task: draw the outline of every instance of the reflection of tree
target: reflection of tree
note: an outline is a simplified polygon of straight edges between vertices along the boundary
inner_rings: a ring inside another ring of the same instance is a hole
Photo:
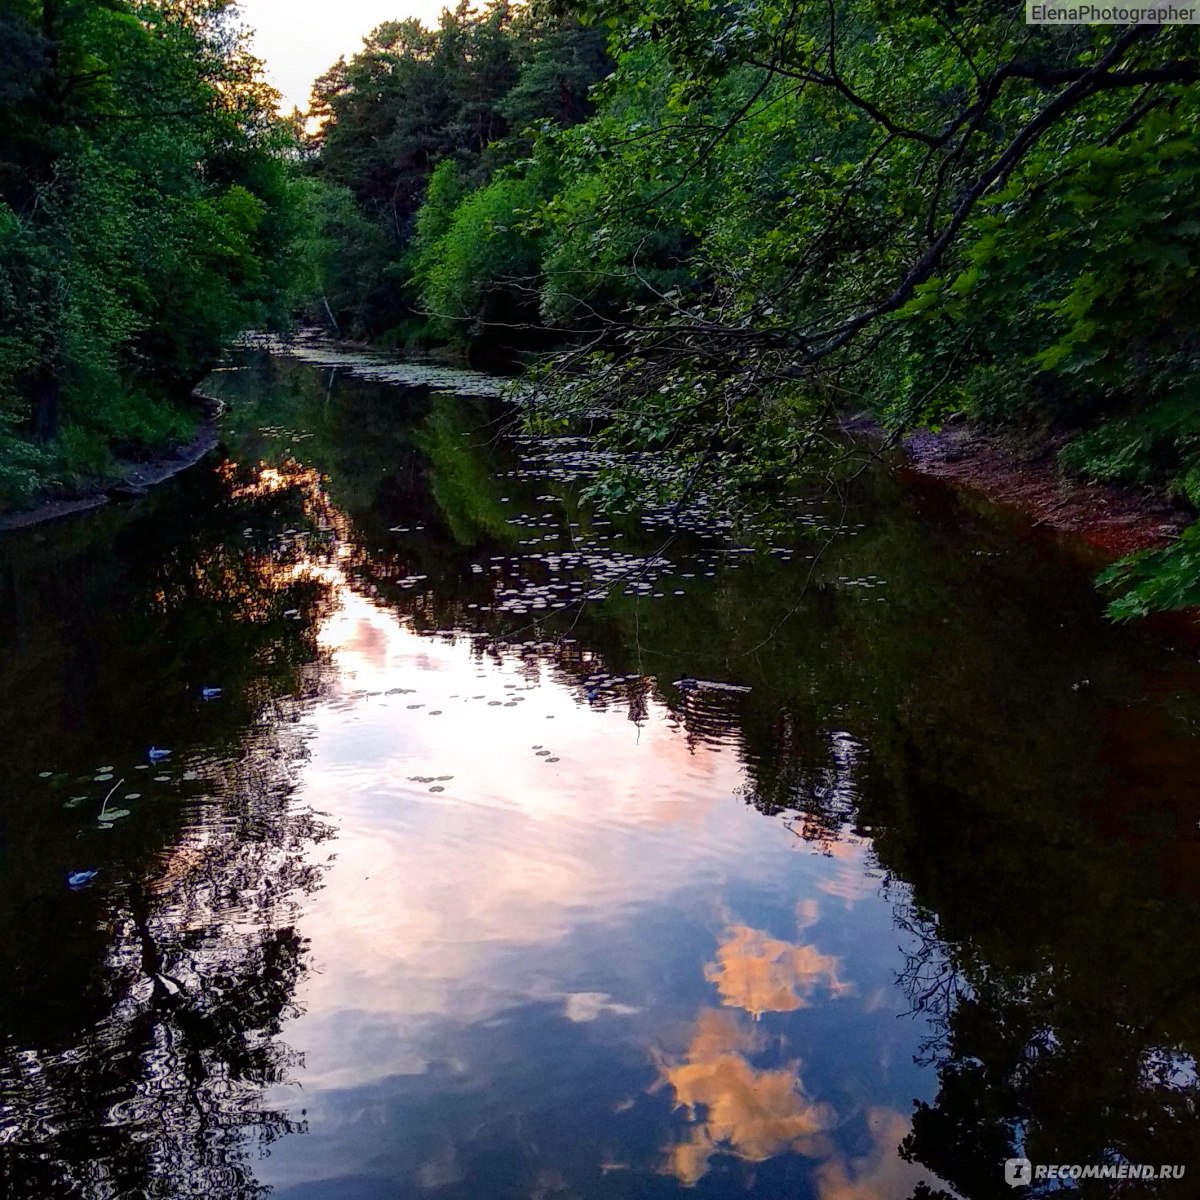
[[[420,632],[449,637],[468,629],[480,635],[473,653],[520,662],[529,680],[548,673],[598,708],[622,705],[639,718],[653,691],[666,698],[691,745],[736,745],[747,767],[746,799],[825,854],[854,850],[854,871],[866,837],[882,873],[911,887],[913,900],[897,911],[908,954],[900,982],[928,1033],[926,1053],[939,1072],[938,1098],[918,1109],[905,1149],[969,1197],[1006,1194],[998,1163],[1018,1146],[1044,1161],[1095,1161],[1115,1149],[1136,1160],[1177,1161],[1195,1151],[1200,1018],[1193,961],[1199,958],[1193,899],[1158,895],[1160,854],[1169,854],[1193,892],[1198,750],[1193,676],[1171,683],[1175,707],[1129,703],[1160,684],[1162,651],[1102,625],[1086,574],[1002,533],[961,499],[880,480],[871,524],[859,537],[834,539],[810,574],[762,559],[687,585],[687,606],[648,604],[619,594],[561,616],[488,611],[495,588],[541,580],[535,563],[514,564],[494,492],[503,451],[465,444],[484,414],[406,395],[411,420],[397,420],[397,393],[350,384],[347,403],[329,405],[317,374],[273,366],[272,384],[311,377],[321,390],[304,399],[304,426],[318,431],[305,453],[327,475],[353,526],[344,566],[353,585],[390,606]],[[804,992],[777,984],[776,971],[799,962],[773,944],[752,943],[750,958],[774,1004]],[[753,684],[749,696],[675,689],[668,683],[689,674]],[[588,528],[569,485],[558,491],[563,518]],[[397,522],[428,524],[422,539],[388,538]],[[870,1175],[866,1167],[828,1179],[839,1186]],[[621,683],[594,689],[587,682],[606,672]],[[878,1136],[899,1138],[897,1122],[885,1120]],[[1161,716],[1163,728],[1148,728],[1147,711]],[[707,1161],[702,1138],[687,1151]]]
[[[929,1166],[967,1197],[1007,1195],[998,1164],[1019,1153],[1039,1163],[1086,1163],[1117,1161],[1194,1164],[1200,1160],[1200,1085],[1195,1068],[1200,1036],[1194,905],[1176,898],[1165,903],[1130,885],[1138,882],[1117,855],[1092,845],[1085,854],[1061,852],[1053,876],[1044,864],[1026,862],[1061,910],[1058,920],[1032,925],[1018,906],[1003,927],[977,931],[969,940],[937,934],[929,914],[910,910],[902,919],[917,939],[902,981],[915,1011],[930,1021],[927,1059],[938,1067],[939,1093],[933,1103],[917,1105],[904,1154]],[[1178,1183],[1142,1184],[1138,1195],[1178,1195]],[[1081,1195],[1111,1195],[1111,1182],[1082,1181]],[[997,880],[1003,851],[975,868]]]
[[[6,545],[0,568],[0,636],[19,650],[0,659],[0,710],[15,713],[9,750],[19,761],[54,761],[62,752],[62,726],[80,757],[113,754],[114,730],[119,743],[154,720],[144,736],[177,745],[195,726],[195,690],[202,684],[221,682],[232,701],[248,700],[245,708],[222,707],[235,727],[265,695],[290,693],[317,657],[316,628],[330,601],[330,586],[321,571],[327,556],[328,507],[313,476],[292,465],[292,470],[224,467],[176,481],[176,493],[146,502],[151,506],[135,521],[126,513],[103,514],[89,540],[78,546],[69,538]]]
[[[253,1153],[297,1125],[261,1099],[264,1089],[285,1082],[293,1055],[278,1039],[305,968],[306,947],[296,928],[299,900],[321,881],[308,855],[329,830],[292,800],[306,749],[299,718],[322,684],[315,627],[330,603],[324,534],[332,515],[310,472],[230,467],[181,482],[184,497],[199,498],[194,521],[180,523],[177,506],[150,507],[136,522],[112,516],[119,554],[63,539],[4,563],[5,581],[24,603],[5,617],[18,652],[5,662],[5,684],[17,686],[34,671],[47,674],[26,697],[4,697],[25,742],[21,757],[77,771],[98,761],[141,758],[150,736],[175,748],[175,797],[140,798],[120,827],[104,835],[79,829],[93,814],[46,801],[45,790],[21,784],[1,818],[12,857],[0,879],[0,937],[6,949],[6,986],[0,993],[0,1176],[7,1196],[189,1196],[239,1199],[263,1194],[253,1175]],[[102,867],[96,885],[81,894],[68,894],[56,863]],[[227,691],[220,705],[198,707],[198,683],[219,682]]]
[[[304,860],[308,848],[327,833],[311,816],[293,810],[291,796],[298,747],[264,732],[231,779],[217,782],[220,798],[206,801],[174,844],[103,896],[110,943],[102,968],[107,1001],[95,1024],[71,1043],[31,1048],[11,1040],[0,1057],[0,1088],[5,1098],[3,1129],[11,1194],[69,1196],[147,1195],[245,1197],[260,1195],[249,1159],[251,1144],[264,1145],[296,1127],[287,1117],[260,1104],[262,1089],[285,1081],[292,1054],[277,1040],[283,1017],[294,1010],[294,991],[304,967],[305,947],[294,926],[297,898],[318,885],[318,872]]]
[[[856,769],[861,751],[856,740],[845,731],[836,731],[824,737],[786,711],[773,724],[775,753],[757,760],[742,791],[746,801],[768,815],[783,814],[790,828],[801,839],[828,852],[832,844],[847,837],[856,822],[857,800]]]
[[[895,914],[896,927],[906,935],[902,950],[903,964],[897,982],[909,1001],[910,1013],[925,1019],[930,1031],[924,1050],[931,1051],[948,1031],[950,1018],[962,1002],[970,997],[970,988],[965,979],[963,957],[969,952],[963,947],[950,948],[934,931],[934,919],[927,914],[916,914],[908,904],[896,905]]]
[[[906,954],[898,982],[926,1033],[921,1056],[938,1071],[939,1093],[931,1103],[917,1103],[903,1152],[970,1198],[1009,1195],[1001,1170],[1003,1159],[1020,1154],[1044,1163],[1099,1163],[1119,1156],[1134,1162],[1200,1162],[1200,1094],[1194,1066],[1200,1043],[1195,899],[1160,894],[1155,846],[1113,839],[1072,811],[1058,794],[1001,807],[990,788],[954,788],[927,772],[924,792],[901,798],[865,780],[855,818],[873,832],[874,853],[885,872],[911,889],[895,911]],[[1082,1195],[1108,1196],[1111,1183],[1082,1181]],[[1138,1195],[1161,1194],[1146,1184]]]

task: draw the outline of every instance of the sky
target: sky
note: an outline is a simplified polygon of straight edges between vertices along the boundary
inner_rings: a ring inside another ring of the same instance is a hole
[[[306,109],[313,80],[343,55],[350,56],[360,48],[363,37],[384,21],[416,16],[428,24],[435,22],[447,0],[241,0],[240,6],[246,25],[255,31],[254,44],[256,53],[266,62],[268,80],[284,95],[281,106],[286,113],[294,106]]]

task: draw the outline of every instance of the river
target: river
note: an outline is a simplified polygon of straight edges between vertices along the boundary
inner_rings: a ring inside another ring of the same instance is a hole
[[[488,378],[310,347],[297,353],[240,350],[207,386],[229,403],[224,450],[140,501],[0,539],[0,719],[7,755],[0,811],[0,1175],[12,1197],[276,1197],[280,1200],[729,1197],[858,1200],[1006,1196],[1003,1162],[1191,1164],[1188,1179],[1133,1183],[1122,1195],[1191,1196],[1199,1170],[1200,665],[1195,647],[1145,628],[1112,626],[1077,549],[966,494],[881,469],[798,501],[786,536],[749,535],[696,505],[677,528],[668,512],[602,517],[580,500],[596,461],[585,442],[518,438]],[[1082,1195],[1110,1195],[1112,1183],[1082,1181]]]

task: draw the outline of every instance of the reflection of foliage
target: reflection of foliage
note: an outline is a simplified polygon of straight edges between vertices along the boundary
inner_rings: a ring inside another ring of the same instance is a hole
[[[861,480],[846,533],[833,537],[827,517],[790,567],[765,555],[688,584],[686,604],[653,603],[620,593],[562,612],[517,615],[487,608],[494,591],[520,574],[538,584],[546,563],[515,562],[508,516],[529,515],[534,488],[550,488],[582,539],[590,521],[571,483],[512,480],[513,506],[499,509],[494,475],[509,463],[487,440],[485,406],[325,377],[310,369],[256,360],[244,379],[226,378],[259,465],[207,478],[219,499],[182,529],[172,509],[123,545],[136,583],[121,585],[121,612],[138,614],[139,636],[176,649],[143,651],[116,621],[98,621],[45,571],[23,576],[7,619],[17,625],[34,597],[49,596],[80,622],[74,653],[90,637],[118,639],[131,680],[85,668],[79,674],[88,712],[112,692],[114,715],[130,728],[185,679],[240,680],[257,702],[230,733],[230,746],[259,749],[296,711],[272,696],[314,693],[321,668],[312,626],[329,601],[319,568],[337,563],[351,584],[428,634],[482,633],[472,653],[519,661],[528,680],[551,675],[585,702],[643,718],[656,693],[667,700],[689,746],[735,746],[746,766],[746,801],[785,820],[818,851],[838,856],[871,838],[874,861],[893,885],[907,958],[900,982],[925,1030],[941,1093],[917,1111],[905,1151],[969,1197],[1001,1194],[998,1161],[1019,1145],[1045,1161],[1094,1161],[1111,1151],[1162,1162],[1188,1157],[1198,1096],[1192,1062],[1200,1043],[1200,1014],[1194,1001],[1194,903],[1157,895],[1161,855],[1198,816],[1188,795],[1197,765],[1190,680],[1171,680],[1173,700],[1132,710],[1127,700],[1162,682],[1159,647],[1127,640],[1118,654],[1080,573],[1006,540],[961,501]],[[258,835],[271,816],[226,810],[238,829],[212,870],[187,868],[188,836],[166,832],[187,883],[157,891],[140,860],[162,977],[185,983],[213,913],[236,914],[254,880],[280,880]],[[284,1057],[254,1056],[276,1029],[287,986],[262,999],[231,990],[261,1024],[238,1026],[221,999],[203,1037],[198,1017],[177,1037],[219,1046],[204,1078],[239,1080],[249,1094],[284,1069]],[[251,922],[277,939],[217,948],[237,965],[232,978],[294,974],[289,913],[275,910]],[[742,954],[788,1004],[804,990],[774,988],[777,971],[817,962],[748,936]],[[177,1005],[139,964],[142,943],[125,932],[119,963],[173,1021]],[[749,684],[747,694],[670,686],[685,675]],[[39,994],[36,1009],[57,1022],[55,1045],[72,1045],[59,1000]],[[85,970],[85,998],[103,1027],[109,998]],[[708,1142],[681,1143],[687,1170],[703,1170]],[[604,669],[621,681],[591,697],[587,681]],[[857,504],[888,514],[857,530]],[[138,893],[122,884],[119,912],[133,915]],[[760,1068],[721,1060],[740,1084]],[[109,948],[92,944],[75,961],[98,962]],[[1073,630],[1069,640],[1045,616],[1050,606]],[[181,731],[195,706],[162,717]],[[217,643],[234,648],[227,661],[206,656]],[[692,1093],[701,1105],[708,1075],[699,1071]],[[262,788],[227,780],[222,795]],[[422,537],[391,532],[424,521]],[[300,621],[282,621],[282,607],[298,608]],[[965,526],[978,553],[961,552]],[[669,553],[691,552],[682,534]]]
[[[316,628],[330,601],[325,566],[332,513],[311,472],[283,464],[277,468],[226,468],[181,479],[133,518],[111,512],[49,541],[34,537],[8,542],[0,570],[7,593],[20,601],[6,610],[4,640],[22,651],[5,657],[0,694],[22,763],[51,762],[69,775],[98,760],[140,759],[150,739],[173,747],[177,782],[137,800],[118,830],[87,832],[78,823],[89,811],[46,804],[45,790],[18,782],[3,817],[11,858],[0,878],[0,926],[12,985],[0,991],[0,1091],[6,1100],[0,1126],[12,1194],[94,1197],[117,1195],[259,1196],[250,1161],[252,1143],[265,1144],[296,1126],[259,1099],[265,1088],[285,1082],[292,1055],[277,1039],[305,966],[305,945],[296,931],[297,899],[319,885],[320,874],[306,856],[328,829],[292,803],[296,771],[306,752],[297,719],[322,685]],[[62,872],[78,866],[84,853],[101,872],[92,890],[74,896],[63,887]],[[203,707],[195,695],[202,682],[224,686],[222,703]]]
[[[248,1162],[250,1141],[266,1143],[297,1127],[283,1114],[260,1106],[261,1090],[285,1082],[293,1055],[276,1040],[304,967],[305,945],[293,926],[297,897],[319,885],[319,872],[303,861],[308,847],[328,834],[318,822],[291,807],[292,774],[303,750],[284,713],[277,712],[223,779],[212,779],[220,798],[203,802],[194,820],[156,860],[128,863],[125,879],[101,895],[111,939],[102,967],[105,981],[92,1027],[33,1052],[18,1041],[38,1016],[27,1012],[0,1056],[0,1082],[6,1098],[5,1136],[11,1181],[21,1194],[76,1196],[156,1194],[241,1198],[262,1195]]]
[[[1192,1063],[1200,1043],[1200,1008],[1193,1002],[1194,904],[1181,896],[1165,903],[1155,892],[1161,845],[1196,814],[1187,802],[1168,812],[1161,803],[1162,763],[1129,756],[1117,784],[1109,759],[1118,736],[1168,746],[1181,782],[1195,764],[1194,711],[1184,700],[1163,708],[1164,728],[1131,727],[1124,696],[1145,689],[1158,648],[1126,644],[1117,654],[1083,575],[1069,563],[1047,563],[1034,548],[993,553],[998,533],[968,504],[864,480],[851,498],[852,530],[861,504],[888,511],[855,537],[818,534],[809,547],[821,560],[797,572],[760,559],[687,586],[687,606],[648,603],[618,592],[558,619],[466,610],[508,581],[508,560],[475,591],[461,553],[422,596],[386,588],[391,557],[363,552],[358,575],[425,630],[486,629],[475,653],[522,657],[532,677],[548,668],[588,703],[643,713],[652,688],[667,698],[689,745],[737,744],[746,763],[746,801],[785,820],[817,851],[834,854],[869,837],[881,875],[893,882],[906,956],[900,984],[926,1032],[924,1058],[940,1072],[940,1096],[917,1109],[904,1153],[970,1197],[1005,1193],[999,1162],[1020,1147],[1043,1161],[1101,1161],[1107,1153],[1158,1163],[1188,1158],[1198,1096]],[[749,694],[666,685],[689,674],[750,684]],[[703,1173],[707,1140],[677,1147],[685,1177]],[[1073,628],[1070,643],[1044,619],[1048,597]],[[590,697],[586,681],[604,669],[622,682]],[[1129,821],[1112,846],[1097,829],[1098,809],[1106,821]],[[569,495],[562,496],[563,521],[588,522]],[[963,524],[971,528],[978,555],[960,552]],[[1154,798],[1157,827],[1139,815]],[[686,539],[677,537],[670,554],[684,556]],[[532,581],[541,568],[532,561],[521,568]],[[488,548],[471,540],[472,560]],[[776,959],[759,954],[769,975]]]
[[[767,814],[786,813],[795,832],[806,841],[818,845],[840,839],[854,823],[857,799],[855,781],[858,746],[848,733],[837,731],[824,740],[785,711],[775,722],[776,754],[761,757],[744,792],[747,801]]]
[[[429,485],[431,493],[456,542],[464,546],[474,545],[485,538],[502,541],[512,536],[495,492],[494,465],[486,458],[487,441],[491,433],[483,412],[454,397],[436,395],[417,435],[418,444],[429,460]]]
[[[939,1069],[940,1091],[933,1103],[918,1103],[905,1151],[973,1198],[1005,1194],[997,1163],[1020,1152],[1036,1162],[1191,1162],[1199,1149],[1196,1118],[1200,1089],[1195,1065],[1200,1043],[1200,1006],[1196,1005],[1195,904],[1189,897],[1155,897],[1128,846],[1103,844],[1083,826],[1071,827],[1055,812],[1043,829],[993,827],[988,839],[969,832],[980,815],[960,812],[939,844],[901,843],[894,828],[887,840],[907,858],[891,865],[912,882],[923,905],[899,913],[913,946],[902,981],[915,1011],[929,1023],[928,1060]],[[1082,1195],[1108,1196],[1108,1184],[1083,1181]],[[1148,1185],[1141,1195],[1169,1195],[1169,1184],[1160,1192]],[[977,903],[981,880],[988,880],[985,903]]]

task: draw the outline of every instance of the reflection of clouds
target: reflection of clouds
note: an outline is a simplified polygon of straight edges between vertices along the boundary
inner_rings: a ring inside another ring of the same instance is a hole
[[[765,932],[742,925],[734,925],[717,951],[717,961],[705,967],[705,977],[717,986],[723,1005],[743,1008],[756,1018],[765,1012],[788,1012],[805,1007],[818,988],[824,986],[833,998],[853,993],[853,985],[839,978],[840,958],[820,952],[814,944],[801,945],[768,936]]]
[[[829,896],[843,901],[848,910],[860,901],[873,897],[878,894],[880,884],[878,879],[869,873],[865,861],[839,863],[837,869],[825,875],[816,885],[820,891]]]
[[[830,1133],[839,1122],[832,1107],[805,1094],[796,1060],[781,1068],[758,1069],[749,1060],[764,1045],[756,1029],[741,1024],[735,1014],[715,1009],[701,1010],[682,1061],[660,1063],[659,1080],[672,1088],[677,1105],[688,1108],[691,1122],[683,1139],[668,1147],[664,1170],[690,1188],[708,1172],[710,1157],[721,1152],[754,1163],[785,1153],[797,1153],[820,1161],[815,1170],[816,1200],[894,1200],[909,1195],[919,1181],[945,1187],[931,1172],[901,1159],[899,1146],[912,1127],[908,1118],[892,1108],[870,1107],[865,1114],[870,1143],[863,1154],[849,1155],[838,1149]]]
[[[432,1191],[461,1182],[464,1177],[455,1145],[447,1138],[432,1158],[420,1164],[415,1173],[415,1182],[422,1191]]]
[[[636,1007],[614,1001],[607,993],[597,992],[579,992],[570,994],[565,997],[564,1014],[566,1018],[574,1023],[586,1023],[594,1020],[605,1013],[619,1016],[635,1014],[642,1010]]]
[[[337,865],[304,922],[318,962],[335,962],[338,968],[308,977],[307,1087],[348,1086],[406,1069],[427,1059],[422,1017],[480,1021],[523,999],[556,1000],[575,1021],[591,1013],[586,1000],[565,1001],[571,982],[535,989],[519,966],[520,948],[564,946],[582,920],[612,920],[621,927],[631,914],[709,879],[718,887],[736,853],[741,877],[772,848],[786,854],[777,823],[746,821],[744,810],[728,801],[743,773],[735,755],[692,755],[665,708],[655,702],[638,732],[619,713],[594,712],[542,673],[540,665],[474,654],[469,641],[422,637],[385,608],[342,583],[320,637],[342,679],[342,693],[319,709],[304,794],[339,826]],[[813,948],[776,941],[748,929],[731,939],[711,970],[726,1005],[740,1005],[755,1013],[799,1009],[818,987],[845,994],[838,963]],[[830,859],[815,859],[816,884],[842,864],[859,870],[863,847],[838,842]],[[796,908],[799,929],[814,925],[818,911],[811,897]],[[625,1005],[644,1003],[637,986],[614,994]],[[345,1053],[348,1028],[363,1040],[354,1054]],[[431,794],[424,775],[445,791]]]
[[[900,1143],[910,1130],[910,1121],[894,1109],[876,1107],[868,1110],[866,1115],[871,1144],[867,1152],[861,1156],[852,1158],[837,1156],[826,1161],[817,1170],[817,1200],[891,1200],[911,1194],[917,1183],[922,1181],[945,1186],[926,1170],[901,1158],[899,1152]]]
[[[835,840],[826,840],[819,843],[823,857],[829,860],[829,865],[815,885],[826,895],[843,901],[848,910],[858,902],[876,896],[881,882],[872,870],[869,841],[847,834]],[[793,832],[806,841],[814,842],[818,841],[816,827],[803,816],[787,823]]]
[[[393,705],[392,711],[412,709],[419,716],[387,724],[403,724],[404,746],[385,736],[369,747],[369,768],[377,777],[410,772],[414,750],[429,749],[439,757],[427,759],[428,774],[437,775],[448,760],[456,767],[454,795],[463,796],[464,785],[474,787],[482,802],[523,811],[553,821],[577,819],[584,804],[590,819],[629,826],[699,825],[735,791],[742,767],[732,758],[693,755],[671,723],[670,710],[655,703],[631,746],[627,724],[615,726],[605,714],[584,707],[536,661],[519,664],[472,657],[467,642],[426,638],[398,621],[395,614],[351,589],[343,580],[338,588],[339,607],[321,628],[321,642],[332,654],[342,682],[343,709],[375,697]],[[531,752],[535,741],[557,757],[572,754],[555,770]],[[417,724],[431,709],[440,708],[446,728],[437,731]],[[406,685],[404,695],[386,696],[397,684]]]
[[[668,1147],[665,1169],[685,1186],[693,1186],[707,1173],[712,1155],[722,1152],[755,1163],[788,1152],[823,1160],[815,1172],[818,1200],[888,1200],[909,1193],[916,1182],[931,1176],[900,1158],[899,1147],[911,1123],[896,1110],[874,1106],[865,1113],[871,1144],[866,1152],[853,1158],[839,1151],[828,1133],[840,1122],[831,1106],[808,1097],[800,1080],[798,1060],[774,1069],[757,1069],[750,1060],[766,1045],[758,1027],[742,1024],[735,1013],[709,1008],[699,1013],[688,1045],[679,1062],[660,1062],[658,1082],[670,1085],[677,1105],[689,1109],[690,1123],[685,1137]],[[841,978],[841,958],[820,952],[815,945],[789,942],[743,924],[731,924],[704,974],[718,989],[724,1006],[742,1008],[757,1020],[764,1012],[787,1012],[806,1007],[817,989],[826,989],[830,999],[853,993],[854,986]],[[818,923],[817,901],[805,898],[796,905],[797,927],[802,931]]]
[[[710,1156],[721,1151],[756,1163],[788,1151],[816,1157],[825,1154],[825,1141],[821,1133],[833,1124],[834,1114],[829,1106],[812,1102],[803,1092],[796,1062],[779,1069],[755,1069],[746,1058],[760,1046],[755,1033],[740,1027],[734,1014],[712,1009],[700,1011],[693,1036],[681,1062],[660,1067],[660,1080],[672,1087],[677,1104],[689,1109],[692,1121],[686,1139],[669,1148],[665,1170],[690,1187],[707,1173]]]
[[[648,1018],[629,1019],[654,1000],[641,959],[639,914],[697,905],[709,921],[728,880],[770,879],[794,843],[778,822],[754,819],[730,799],[745,771],[736,753],[694,755],[664,705],[653,699],[640,729],[634,730],[621,712],[589,709],[538,660],[479,653],[468,640],[424,636],[372,597],[353,590],[336,564],[326,568],[339,602],[322,623],[320,642],[338,672],[340,692],[318,708],[304,795],[339,826],[338,860],[304,920],[316,963],[333,967],[307,977],[304,996],[309,1012],[293,1035],[306,1047],[305,1097],[326,1128],[345,1101],[337,1094],[384,1086],[405,1095],[401,1076],[427,1073],[445,1062],[456,1026],[499,1022],[528,1002],[552,1004],[589,1041],[609,1038],[609,1025],[636,1032]],[[756,1163],[789,1151],[825,1159],[834,1111],[806,1096],[795,1064],[754,1067],[755,1028],[737,1013],[787,1012],[852,991],[839,958],[743,925],[732,925],[706,972],[724,1007],[702,1012],[685,1055],[659,1072],[692,1119],[685,1139],[670,1150],[668,1170],[686,1185],[701,1179],[714,1152]],[[445,1143],[410,1170],[413,1184],[428,1191],[458,1183],[469,1145]],[[846,839],[805,863],[812,885],[866,868],[863,845]],[[590,971],[574,941],[582,926],[611,925],[613,962],[630,968],[620,976]],[[455,1065],[466,1086],[489,1087],[482,1048]],[[359,1157],[349,1134],[329,1151],[347,1173],[358,1169]],[[819,911],[811,894],[796,905],[797,930],[814,927]],[[560,1182],[549,1177],[539,1185],[551,1195]],[[612,1154],[607,1169],[624,1169],[621,1155]],[[289,1173],[277,1155],[273,1174]]]
[[[530,981],[528,948],[570,961],[569,938],[582,921],[610,919],[623,929],[632,912],[724,877],[735,838],[753,863],[779,836],[769,823],[749,824],[739,806],[728,802],[742,770],[735,756],[692,756],[657,702],[638,732],[617,712],[596,712],[527,664],[472,654],[469,642],[422,637],[376,603],[344,586],[320,636],[342,678],[342,692],[316,712],[313,753],[305,775],[305,796],[339,825],[336,867],[304,922],[318,961],[338,964],[307,979],[306,1088],[347,1087],[418,1065],[427,1058],[425,1018],[482,1021],[521,1000],[553,1001],[572,1022],[624,1016],[643,999],[637,986],[601,998],[562,977],[549,987]]]
[[[388,647],[386,633],[378,625],[361,618],[354,622],[352,629],[345,638],[340,649],[349,656],[357,657],[364,663],[377,670],[386,668]]]

